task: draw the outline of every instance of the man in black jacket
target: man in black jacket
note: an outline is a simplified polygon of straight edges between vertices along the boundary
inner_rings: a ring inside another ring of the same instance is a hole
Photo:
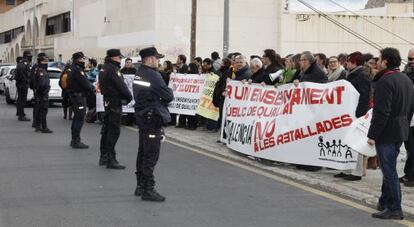
[[[123,68],[122,68],[120,72],[123,74],[131,74],[135,75],[137,71],[137,69],[135,67],[131,58],[126,58],[125,60],[125,64]]]
[[[407,151],[407,158],[405,163],[404,170],[405,175],[404,176],[400,178],[400,182],[404,184],[405,186],[410,187],[414,187],[414,127],[410,127],[409,136],[408,140],[404,142],[405,147]],[[414,84],[414,49],[410,49],[408,55],[408,62],[404,69],[404,72],[411,80]]]
[[[300,82],[306,82],[323,83],[327,83],[328,79],[324,71],[320,68],[311,52],[307,51],[303,52],[300,58],[300,65],[301,71]]]
[[[70,145],[72,148],[79,149],[86,149],[90,147],[81,142],[80,133],[84,123],[86,112],[86,97],[88,93],[93,93],[95,89],[91,83],[87,79],[87,77],[84,71],[86,59],[84,54],[81,52],[75,52],[72,56],[73,63],[71,69],[68,73],[67,82],[67,91],[70,95],[70,99],[74,115],[71,128],[72,139]]]
[[[38,57],[37,61],[37,65],[36,69],[34,73],[33,84],[34,90],[36,94],[35,97],[36,97],[35,114],[36,118],[33,120],[36,120],[36,127],[35,132],[48,133],[54,132],[50,130],[47,125],[47,119],[46,119],[48,111],[49,102],[50,80],[47,70],[48,66],[48,59],[46,55],[42,57]]]
[[[104,119],[101,132],[100,153],[99,165],[106,165],[106,168],[113,169],[125,169],[125,166],[119,164],[116,158],[115,146],[120,135],[120,130],[122,111],[122,104],[128,104],[132,99],[132,95],[124,82],[124,78],[120,71],[121,53],[119,49],[109,49],[107,53],[103,70],[100,71],[99,76],[99,82],[101,91],[104,97],[104,106],[105,110]]]
[[[31,120],[25,116],[24,110],[27,100],[27,95],[29,86],[30,74],[30,64],[32,60],[32,56],[30,52],[31,51],[24,51],[23,55],[23,59],[21,61],[17,66],[15,72],[15,78],[17,91],[18,95],[16,103],[17,109],[18,120],[21,121],[29,121]]]
[[[281,58],[279,54],[277,54],[275,50],[271,49],[265,49],[262,58],[263,66],[264,70],[263,75],[263,82],[268,85],[273,85],[279,82],[279,78],[274,78],[270,75],[282,70],[283,70],[283,66],[281,62]]]
[[[164,83],[161,75],[158,70],[159,59],[165,56],[158,53],[154,47],[150,47],[141,50],[139,54],[142,58],[143,64],[139,69],[135,78],[133,88],[134,92],[136,120],[139,130],[139,146],[136,164],[136,168],[137,186],[135,192],[135,196],[142,196],[141,200],[155,201],[160,202],[165,201],[165,197],[159,194],[155,189],[155,182],[153,172],[159,157],[161,141],[164,137],[162,127],[168,124],[171,120],[170,114],[168,109],[168,105],[174,98],[172,90]]]
[[[403,219],[403,215],[401,205],[401,191],[396,168],[397,159],[402,142],[408,139],[409,127],[409,116],[412,110],[413,97],[414,93],[413,88],[413,84],[407,76],[399,71],[401,60],[398,50],[393,48],[385,48],[380,51],[379,67],[381,71],[374,77],[375,88],[373,114],[370,127],[368,133],[368,144],[375,146],[380,163],[380,167],[383,175],[382,193],[377,207],[380,212],[371,215],[376,218],[387,219]]]
[[[264,70],[262,61],[258,58],[253,58],[250,62],[250,67],[253,74],[252,75],[250,80],[248,81],[251,83],[260,83],[264,82],[265,70]]]

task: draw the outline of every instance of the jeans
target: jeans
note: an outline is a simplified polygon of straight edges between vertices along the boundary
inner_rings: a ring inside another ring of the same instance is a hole
[[[396,168],[397,162],[397,158],[400,151],[400,147],[402,142],[390,144],[376,144],[377,155],[379,159],[380,163],[380,167],[383,174],[383,180],[381,189],[382,193],[379,199],[379,203],[382,207],[387,208],[392,211],[401,211],[401,192],[400,183],[398,178],[398,174]]]
[[[409,179],[410,181],[414,180],[414,127],[410,127],[409,136],[408,140],[404,142],[405,147],[407,151],[407,159],[404,168],[405,177]]]

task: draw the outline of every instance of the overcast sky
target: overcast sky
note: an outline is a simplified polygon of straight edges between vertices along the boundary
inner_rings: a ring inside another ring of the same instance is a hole
[[[307,3],[320,10],[325,11],[344,11],[344,9],[343,9],[338,6],[337,6],[329,0],[303,0]],[[367,1],[368,0],[332,0],[335,2],[343,6],[348,9],[353,10],[363,9],[364,8]],[[295,11],[311,11],[307,7],[300,3],[296,0],[290,0],[290,10]]]

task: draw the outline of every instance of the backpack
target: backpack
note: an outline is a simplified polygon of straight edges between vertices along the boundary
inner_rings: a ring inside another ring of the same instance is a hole
[[[59,84],[62,89],[66,89],[67,87],[67,73],[64,73],[61,77],[59,83]]]

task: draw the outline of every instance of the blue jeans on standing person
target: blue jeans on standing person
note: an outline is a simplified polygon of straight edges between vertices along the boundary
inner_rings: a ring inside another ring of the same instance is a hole
[[[401,191],[400,184],[396,167],[397,163],[397,158],[400,151],[400,147],[402,142],[387,144],[376,144],[376,150],[380,163],[380,167],[383,174],[382,190],[381,188],[382,193],[379,199],[379,203],[383,208],[387,208],[391,211],[401,211]]]

